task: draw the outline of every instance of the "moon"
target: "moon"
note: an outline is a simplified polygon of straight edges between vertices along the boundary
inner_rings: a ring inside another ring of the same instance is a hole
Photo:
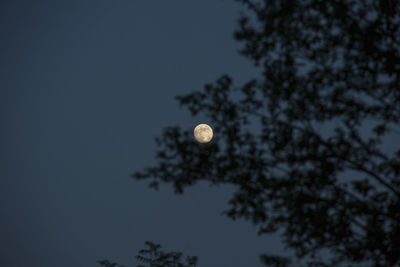
[[[206,143],[210,142],[213,136],[213,132],[211,127],[209,125],[205,124],[200,124],[196,126],[194,130],[194,136],[197,141],[201,143]]]

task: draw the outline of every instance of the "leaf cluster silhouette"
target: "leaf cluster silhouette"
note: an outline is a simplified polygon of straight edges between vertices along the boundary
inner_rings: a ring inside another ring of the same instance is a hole
[[[161,245],[154,243],[150,241],[145,241],[145,248],[140,250],[138,254],[135,258],[140,264],[136,267],[194,267],[197,265],[198,259],[196,256],[187,256],[184,260],[182,252],[173,252],[175,251],[166,252],[161,249]],[[107,260],[101,260],[97,262],[101,265],[99,266],[110,267],[124,267],[124,266],[113,263]]]
[[[198,260],[196,256],[188,256],[184,261],[182,258],[183,254],[180,252],[165,252],[161,250],[161,245],[153,243],[147,240],[145,244],[148,248],[147,249],[143,249],[139,251],[139,255],[136,256],[136,259],[140,262],[147,264],[145,265],[138,265],[138,267],[147,267],[145,266],[152,267],[192,267],[196,266]]]
[[[235,85],[232,77],[225,75],[212,84],[207,84],[203,90],[177,97],[179,104],[189,110],[193,116],[202,115],[210,120],[216,136],[210,144],[195,143],[190,129],[182,129],[178,126],[166,128],[156,140],[158,145],[157,164],[133,175],[137,180],[148,179],[151,187],[157,189],[160,183],[171,183],[177,193],[183,193],[185,187],[193,185],[199,181],[207,181],[213,184],[229,184],[237,187],[224,214],[233,219],[242,218],[247,219],[257,226],[260,235],[280,231],[285,245],[295,253],[295,258],[264,254],[260,259],[268,266],[288,266],[295,261],[295,266],[307,265],[312,266],[400,266],[400,151],[399,144],[400,114],[400,0],[351,0],[347,1],[299,0],[265,0],[261,1],[239,0],[246,7],[234,36],[243,46],[241,53],[252,61],[260,71],[260,75],[252,78],[244,85]]]

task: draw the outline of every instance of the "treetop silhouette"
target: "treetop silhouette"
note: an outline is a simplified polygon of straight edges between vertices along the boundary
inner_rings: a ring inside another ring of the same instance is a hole
[[[151,187],[156,188],[162,183],[171,183],[177,193],[183,193],[185,187],[194,185],[197,181],[207,181],[213,184],[229,184],[237,187],[224,214],[233,219],[246,218],[258,227],[259,235],[281,231],[284,244],[296,254],[296,266],[303,264],[311,266],[337,266],[341,264],[369,266],[394,266],[400,263],[400,153],[399,142],[388,145],[388,141],[399,138],[400,121],[400,1],[390,0],[373,1],[369,0],[332,1],[312,0],[267,0],[261,1],[239,0],[248,10],[240,18],[235,38],[243,44],[242,54],[252,60],[263,74],[252,78],[243,85],[235,85],[232,78],[225,74],[213,84],[207,84],[203,90],[177,97],[178,102],[195,116],[202,113],[212,122],[215,134],[214,140],[206,145],[195,142],[190,129],[184,130],[177,126],[166,128],[156,140],[158,145],[157,164],[133,175],[137,180],[148,179]],[[288,266],[291,259],[265,254],[261,259],[266,265]]]

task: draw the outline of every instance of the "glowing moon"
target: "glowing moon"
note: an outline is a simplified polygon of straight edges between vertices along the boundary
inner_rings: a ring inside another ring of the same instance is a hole
[[[205,124],[200,124],[196,126],[194,130],[194,136],[198,142],[202,143],[206,143],[210,142],[213,136],[213,132],[211,127],[209,125]]]

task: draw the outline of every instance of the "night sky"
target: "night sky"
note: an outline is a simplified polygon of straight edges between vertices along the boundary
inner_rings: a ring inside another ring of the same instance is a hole
[[[1,111],[0,226],[0,265],[8,267],[45,267],[98,266],[96,261],[105,258],[130,266],[136,266],[135,256],[146,240],[161,243],[166,250],[175,250],[200,257],[199,266],[217,267],[262,266],[257,257],[261,252],[280,253],[282,245],[275,237],[257,237],[256,231],[249,222],[241,221],[234,222],[220,214],[227,206],[232,187],[210,187],[206,184],[200,184],[188,189],[184,195],[174,195],[172,187],[164,184],[158,192],[148,188],[147,182],[138,182],[130,178],[131,174],[155,163],[155,138],[165,126],[177,125],[189,129],[202,122],[212,124],[212,122],[190,117],[188,110],[179,108],[174,96],[202,89],[205,83],[213,82],[223,74],[230,74],[238,84],[255,77],[256,71],[250,61],[238,54],[240,45],[232,38],[240,8],[234,1],[208,0],[197,1],[191,0],[154,1],[140,0],[50,1],[9,1],[0,3],[0,107]]]

